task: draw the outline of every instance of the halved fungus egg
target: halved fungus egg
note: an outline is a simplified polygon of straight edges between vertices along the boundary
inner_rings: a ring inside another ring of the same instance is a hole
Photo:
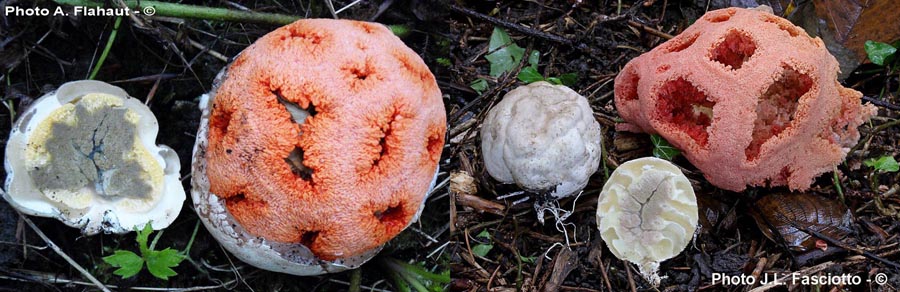
[[[36,100],[21,116],[14,125],[6,148],[5,165],[7,173],[5,199],[18,210],[29,215],[57,218],[69,226],[80,228],[87,236],[102,231],[108,233],[125,233],[151,222],[153,229],[164,229],[178,216],[186,195],[179,178],[180,163],[175,151],[164,145],[156,145],[155,140],[159,127],[156,119],[148,107],[119,88],[102,82],[85,80],[65,83],[59,89]]]
[[[418,218],[429,190],[433,188],[446,130],[445,111],[435,79],[420,57],[381,24],[345,20],[305,19],[280,28],[264,36],[242,52],[217,79],[215,89],[201,100],[202,118],[194,151],[192,197],[201,219],[214,237],[228,250],[242,260],[259,268],[298,275],[314,275],[357,267],[372,257],[387,242]]]
[[[603,240],[611,251],[617,258],[637,264],[642,275],[654,286],[658,285],[661,278],[657,273],[661,262],[674,257],[683,251],[692,239],[697,227],[699,215],[696,197],[691,183],[678,167],[669,161],[653,157],[645,157],[623,163],[614,171],[605,184],[598,199],[597,224]]]

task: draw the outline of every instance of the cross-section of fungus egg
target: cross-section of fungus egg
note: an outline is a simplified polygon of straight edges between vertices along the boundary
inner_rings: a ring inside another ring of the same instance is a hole
[[[597,222],[602,238],[612,253],[620,259],[626,260],[638,265],[642,274],[655,286],[660,280],[657,271],[660,263],[677,255],[684,249],[692,238],[698,223],[698,210],[696,198],[691,184],[677,166],[665,160],[651,157],[632,160],[622,164],[611,175],[601,191],[597,212]]]
[[[542,81],[519,87],[506,94],[501,101],[491,108],[481,128],[482,152],[486,169],[491,176],[503,183],[513,183],[528,191],[546,196],[553,200],[576,194],[586,186],[590,177],[599,168],[601,148],[601,136],[599,123],[594,119],[593,112],[586,98],[566,86],[550,84]]]
[[[179,179],[180,162],[174,151],[166,146],[155,144],[158,125],[155,117],[145,105],[125,93],[122,89],[97,81],[77,81],[64,84],[56,91],[37,100],[14,125],[6,150],[7,192],[4,198],[25,214],[58,218],[69,226],[82,228],[84,234],[93,234],[99,231],[121,233],[128,232],[151,221],[154,229],[166,228],[177,216],[186,196]]]
[[[314,275],[357,267],[372,257],[387,242],[417,219],[424,206],[425,196],[433,185],[444,142],[446,123],[444,106],[434,77],[419,56],[381,24],[346,20],[304,19],[280,28],[262,37],[241,53],[220,77],[215,88],[201,104],[203,115],[194,151],[192,197],[200,217],[211,233],[225,248],[245,262],[264,269],[299,275]]]

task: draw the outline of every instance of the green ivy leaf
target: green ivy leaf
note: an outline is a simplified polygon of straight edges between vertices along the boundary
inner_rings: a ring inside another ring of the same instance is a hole
[[[184,258],[184,256],[180,255],[178,251],[171,248],[167,248],[161,251],[151,251],[150,254],[145,255],[148,269],[152,275],[163,280],[167,280],[168,277],[178,275],[171,267],[177,267]]]
[[[900,164],[896,161],[894,157],[890,156],[883,156],[876,159],[872,158],[865,160],[864,163],[866,166],[871,167],[880,172],[895,172],[900,171]]]
[[[532,51],[528,58],[528,62],[530,66],[536,70],[539,63],[540,53],[538,50],[532,50]]]
[[[143,268],[144,259],[133,252],[122,250],[117,250],[113,255],[102,257],[103,261],[114,267],[118,267],[119,268],[112,273],[123,278],[128,278],[137,274]]]
[[[438,64],[446,67],[450,67],[452,64],[452,63],[449,58],[444,58],[440,57],[442,58],[437,58],[436,61]]]
[[[559,79],[562,85],[570,86],[571,87],[575,85],[578,81],[579,77],[577,73],[566,73],[559,76]]]
[[[483,230],[475,237],[485,238],[490,239],[491,238],[490,234],[487,230]]]
[[[489,41],[489,45],[488,52],[492,52],[513,42],[511,38],[502,28],[496,27],[492,30],[492,34]]]
[[[525,67],[519,72],[518,77],[519,80],[527,84],[535,82],[544,80],[543,76],[539,73],[535,67]]]
[[[398,37],[403,38],[407,36],[408,36],[411,31],[411,29],[405,25],[388,25],[389,30],[395,35]]]
[[[484,79],[480,78],[469,84],[470,88],[471,88],[480,94],[487,89],[488,85],[488,82]]]
[[[678,149],[673,146],[658,134],[652,134],[651,137],[651,141],[654,146],[653,155],[658,158],[665,159],[670,161],[676,157],[682,152]]]
[[[485,257],[490,251],[493,247],[493,245],[487,244],[477,244],[479,245],[475,245],[472,249],[472,253],[480,257]]]
[[[531,257],[527,257],[519,256],[520,260],[524,263],[535,263],[535,262],[537,258],[536,256]]]
[[[894,55],[898,48],[890,45],[890,44],[868,40],[865,43],[865,51],[867,52],[868,56],[872,63],[882,66],[884,65],[886,59],[892,55]]]
[[[495,27],[489,42],[489,54],[484,57],[491,63],[490,75],[493,77],[498,77],[503,74],[512,70],[521,61],[524,54],[524,49],[513,43],[509,35],[502,29]]]

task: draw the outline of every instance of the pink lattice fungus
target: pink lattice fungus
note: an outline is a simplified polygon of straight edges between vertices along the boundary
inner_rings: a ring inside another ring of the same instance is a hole
[[[638,132],[657,133],[682,150],[686,157],[701,170],[712,184],[727,190],[741,191],[747,186],[776,186],[785,185],[794,190],[806,190],[815,178],[843,160],[849,150],[859,139],[858,126],[877,112],[874,106],[861,104],[861,93],[841,86],[837,81],[838,63],[828,52],[820,38],[811,38],[800,28],[783,19],[766,12],[735,8],[728,8],[709,12],[678,36],[629,62],[615,80],[615,102],[621,116],[626,122],[618,126],[619,130]]]

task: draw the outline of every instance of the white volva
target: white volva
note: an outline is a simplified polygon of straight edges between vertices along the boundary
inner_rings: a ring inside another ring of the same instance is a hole
[[[5,167],[8,175],[3,196],[15,208],[28,215],[57,218],[69,226],[80,228],[87,236],[102,231],[108,233],[126,233],[151,222],[153,229],[164,229],[178,216],[185,198],[185,192],[180,182],[180,163],[175,151],[164,145],[156,145],[155,140],[159,129],[157,120],[148,107],[119,88],[99,81],[75,81],[64,84],[56,91],[39,98],[22,114],[13,127],[6,149]]]
[[[629,161],[620,165],[613,173],[604,186],[600,195],[597,211],[597,222],[601,237],[615,256],[638,265],[642,274],[656,286],[661,279],[657,274],[659,263],[675,256],[683,250],[693,237],[698,221],[698,210],[696,198],[691,184],[678,167],[666,160],[650,157]]]

